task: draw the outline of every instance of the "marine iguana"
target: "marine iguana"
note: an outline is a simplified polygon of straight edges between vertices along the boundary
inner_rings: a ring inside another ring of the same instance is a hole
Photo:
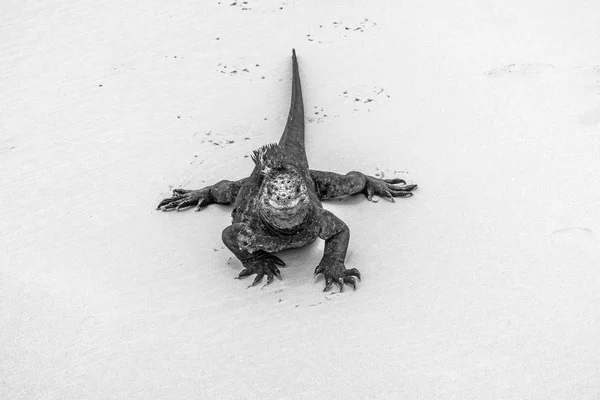
[[[162,200],[156,208],[164,211],[175,210],[196,206],[196,211],[210,204],[233,204],[232,224],[222,231],[222,240],[227,247],[241,261],[243,268],[237,278],[241,278],[257,274],[251,286],[257,285],[267,274],[267,285],[276,277],[282,280],[279,268],[286,264],[273,254],[284,249],[302,247],[319,238],[325,240],[324,256],[314,271],[314,277],[321,273],[325,276],[325,291],[329,290],[334,282],[343,290],[346,283],[356,289],[356,278],[362,278],[357,268],[347,269],[344,263],[349,240],[349,228],[344,222],[322,207],[321,201],[347,195],[362,193],[371,201],[375,194],[393,202],[395,197],[409,197],[417,185],[407,185],[403,179],[380,179],[355,171],[342,175],[335,173],[309,169],[305,148],[304,137],[305,131],[303,102],[297,58],[294,49],[292,55],[292,88],[291,105],[286,125],[278,144],[269,144],[254,151],[252,156],[255,166],[249,177],[235,181],[223,180],[213,185],[196,190],[174,189],[172,197]]]

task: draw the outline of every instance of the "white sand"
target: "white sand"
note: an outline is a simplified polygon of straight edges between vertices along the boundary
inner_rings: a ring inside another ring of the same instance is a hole
[[[600,399],[600,4],[596,1],[306,1],[190,2],[53,0],[41,2],[3,2],[0,6],[0,170],[2,213],[0,217],[0,399]],[[239,179],[251,171],[250,150],[278,140],[287,116],[290,92],[290,48],[298,51],[307,115],[308,154],[313,168],[346,172],[352,170],[403,177],[421,185],[415,197],[374,204],[359,196],[325,204],[350,226],[352,236],[346,265],[359,268],[365,277],[356,291],[322,293],[323,278],[311,279],[324,243],[279,254],[290,265],[273,285],[246,289],[250,281],[234,280],[242,266],[221,243],[220,232],[229,222],[230,207],[212,206],[202,212],[160,213],[153,207],[175,187],[197,188],[224,179]]]

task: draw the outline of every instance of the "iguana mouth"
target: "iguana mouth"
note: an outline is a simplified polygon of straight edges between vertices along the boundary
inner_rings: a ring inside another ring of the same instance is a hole
[[[295,229],[303,225],[311,209],[310,199],[307,195],[303,195],[283,204],[279,202],[267,199],[259,207],[259,211],[263,221],[267,225],[279,231],[287,231]]]
[[[281,211],[285,211],[289,210],[294,209],[298,206],[299,203],[307,197],[308,196],[304,195],[298,197],[283,204],[280,202],[273,199],[269,199],[267,200],[269,205],[273,208]]]

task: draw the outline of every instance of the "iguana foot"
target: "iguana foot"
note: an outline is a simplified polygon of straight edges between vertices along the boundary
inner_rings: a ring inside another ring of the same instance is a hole
[[[409,197],[413,195],[412,191],[413,191],[417,188],[417,184],[406,185],[406,181],[398,178],[388,179],[380,179],[369,176],[366,176],[367,181],[365,185],[364,192],[369,201],[373,201],[373,195],[377,195],[385,198],[393,202],[395,201],[393,197]],[[399,183],[402,186],[398,186]]]
[[[244,268],[238,275],[238,279],[246,277],[250,275],[257,274],[251,286],[254,286],[261,282],[264,276],[267,275],[267,285],[271,284],[275,276],[282,281],[282,278],[278,266],[285,267],[285,263],[277,257],[269,253],[260,250],[255,257],[248,259],[242,261]]]
[[[172,197],[164,199],[158,204],[157,209],[164,211],[176,210],[177,211],[197,205],[196,210],[197,212],[203,207],[210,204],[210,192],[209,187],[197,190],[175,189],[174,188]]]
[[[321,273],[324,275],[326,284],[323,291],[325,292],[329,290],[334,282],[340,287],[340,292],[343,292],[345,284],[352,286],[355,291],[356,287],[356,283],[355,276],[360,282],[361,278],[360,272],[356,268],[346,269],[344,264],[342,262],[334,261],[323,261],[316,267],[314,277]]]

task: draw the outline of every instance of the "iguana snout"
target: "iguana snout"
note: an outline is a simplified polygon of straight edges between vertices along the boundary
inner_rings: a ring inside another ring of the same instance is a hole
[[[301,224],[305,219],[310,209],[310,201],[305,181],[298,174],[286,172],[282,172],[265,179],[259,202],[263,216],[270,225],[282,229],[288,229],[293,228]]]

